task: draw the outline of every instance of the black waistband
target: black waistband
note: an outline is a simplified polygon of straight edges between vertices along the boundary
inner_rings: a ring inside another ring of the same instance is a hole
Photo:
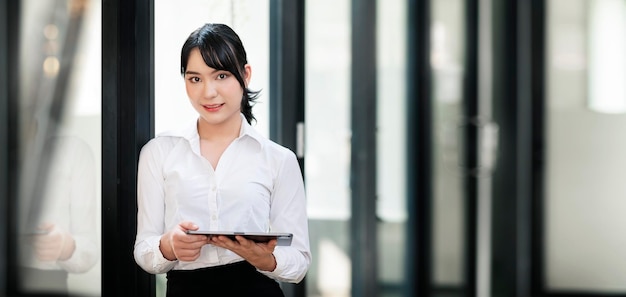
[[[201,268],[192,270],[172,270],[167,273],[167,297],[182,296],[231,296],[280,297],[284,296],[279,284],[274,280],[257,271],[255,267],[245,261],[212,267]]]

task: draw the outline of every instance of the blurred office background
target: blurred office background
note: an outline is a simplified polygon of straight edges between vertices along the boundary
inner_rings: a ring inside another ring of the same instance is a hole
[[[313,263],[302,284],[282,284],[287,296],[334,297],[352,296],[489,297],[626,296],[626,139],[621,128],[626,126],[626,0],[183,0],[4,0],[0,6],[0,168],[0,226],[0,296],[27,296],[14,272],[18,264],[15,241],[23,219],[17,210],[38,202],[35,189],[42,182],[55,182],[54,170],[46,161],[44,139],[51,135],[70,135],[85,142],[96,159],[98,236],[101,260],[88,272],[69,275],[70,294],[77,296],[164,296],[165,276],[145,274],[133,261],[136,162],[140,147],[154,135],[180,126],[196,116],[187,99],[179,70],[180,49],[189,32],[207,22],[227,23],[241,35],[253,71],[251,87],[262,92],[254,111],[259,132],[297,152],[305,176]],[[45,132],[33,135],[33,125]]]

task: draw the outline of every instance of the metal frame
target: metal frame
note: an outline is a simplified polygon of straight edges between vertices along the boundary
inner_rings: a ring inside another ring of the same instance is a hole
[[[515,1],[505,3],[494,1],[494,98],[494,118],[500,129],[499,161],[493,177],[494,181],[492,189],[494,193],[493,207],[492,244],[492,296],[530,296],[531,262],[531,227],[532,213],[531,184],[532,180],[531,161],[532,157],[533,93],[537,87],[533,78],[542,68],[532,62],[544,53],[534,51],[535,47],[540,44],[534,34],[535,24],[533,18],[537,8],[531,1]]]
[[[350,181],[351,194],[350,247],[352,269],[352,296],[378,296],[379,291],[377,262],[378,256],[378,238],[377,234],[378,224],[376,213],[376,165],[377,161],[376,148],[377,106],[376,41],[376,0],[351,0],[351,25],[352,29],[351,42],[351,128],[352,132],[351,143]]]
[[[18,90],[18,81],[17,81],[19,53],[18,49],[19,45],[19,27],[20,5],[19,1],[3,1],[3,8],[6,18],[2,18],[3,22],[1,33],[6,45],[2,50],[2,58],[6,60],[6,68],[1,70],[6,77],[2,82],[6,83],[6,88],[2,88],[3,92],[2,104],[4,117],[7,121],[5,138],[7,146],[3,148],[3,158],[6,158],[6,179],[2,179],[6,182],[6,191],[7,195],[0,199],[6,199],[4,211],[6,211],[6,233],[6,253],[2,255],[7,257],[6,262],[6,277],[3,277],[3,281],[6,281],[6,290],[0,293],[5,293],[10,296],[14,296],[18,293],[17,282],[17,274],[8,272],[16,271],[17,265],[17,256],[16,246],[10,243],[16,242],[17,237],[16,233],[17,217],[16,212],[17,206],[18,165],[15,157],[18,155],[18,135],[14,132],[18,130],[18,110],[17,106]]]
[[[0,44],[7,45],[0,47],[0,65],[8,65],[0,69],[0,118],[3,122],[0,126],[0,189],[2,189],[0,196],[0,217],[3,218],[1,224],[5,227],[0,228],[0,261],[0,293],[7,293],[8,283],[8,263],[12,257],[7,257],[9,248],[7,243],[13,241],[7,240],[3,240],[9,238],[10,227],[12,226],[9,208],[11,197],[14,197],[14,187],[15,183],[11,180],[15,175],[11,173],[15,167],[15,163],[9,159],[11,148],[14,148],[14,137],[10,131],[14,126],[16,113],[12,111],[13,106],[10,99],[16,88],[10,87],[15,83],[9,81],[11,71],[15,66],[14,62],[10,63],[11,51],[15,52],[15,44],[9,41],[15,41],[15,36],[10,36],[11,32],[15,32],[15,14],[16,7],[10,5],[11,1],[2,1],[0,4]]]
[[[471,174],[472,170],[479,167],[478,153],[479,153],[478,133],[479,125],[465,124],[464,137],[463,160],[470,173],[466,175],[464,182],[465,214],[464,253],[464,296],[471,297],[476,297],[478,277],[477,271],[478,217],[479,175]],[[467,0],[465,16],[465,74],[463,86],[463,115],[468,122],[479,115],[479,41],[479,0]]]
[[[132,252],[136,233],[136,178],[138,157],[140,149],[154,134],[154,5],[153,1],[127,0],[103,1],[102,54],[102,260],[102,296],[155,296],[156,288],[154,276],[145,272],[135,263]]]
[[[407,151],[412,153],[407,154],[407,202],[408,212],[406,245],[407,259],[407,278],[406,296],[431,296],[432,246],[432,216],[431,212],[433,195],[432,182],[432,146],[433,142],[432,127],[432,114],[431,89],[432,75],[430,65],[430,0],[408,0],[408,53],[413,53],[408,55],[407,82]]]

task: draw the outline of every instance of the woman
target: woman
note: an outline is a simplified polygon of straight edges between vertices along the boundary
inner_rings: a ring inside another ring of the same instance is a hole
[[[134,254],[137,263],[148,273],[167,273],[167,296],[284,296],[277,281],[297,283],[304,278],[311,261],[303,181],[295,153],[263,137],[252,128],[252,105],[258,93],[247,89],[252,74],[241,40],[231,28],[222,24],[205,24],[191,34],[183,46],[181,57],[181,70],[189,99],[199,116],[187,129],[162,134],[148,142],[141,150],[138,171],[138,226]],[[291,246],[276,246],[276,240],[258,244],[239,235],[233,240],[223,236],[187,235],[188,230],[263,232],[269,231],[293,233]]]

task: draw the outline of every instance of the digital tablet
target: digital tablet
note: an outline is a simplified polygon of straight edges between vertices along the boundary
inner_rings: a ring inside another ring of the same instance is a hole
[[[220,236],[220,235],[229,237],[232,240],[236,240],[235,237],[237,235],[242,236],[250,240],[257,242],[267,242],[273,239],[277,239],[277,246],[287,246],[291,245],[293,234],[289,233],[279,233],[249,232],[239,232],[217,231],[212,231],[198,230],[194,231],[190,230],[187,230],[186,233],[196,235],[205,235],[210,237],[215,236]]]

